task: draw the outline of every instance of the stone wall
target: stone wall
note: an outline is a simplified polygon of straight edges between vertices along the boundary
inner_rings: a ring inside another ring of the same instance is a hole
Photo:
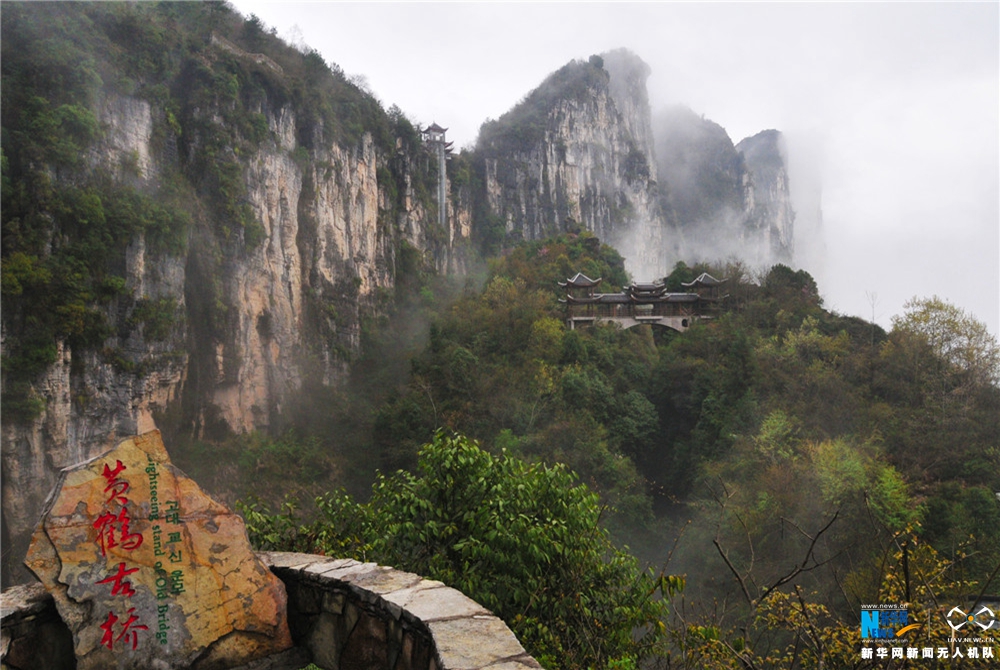
[[[297,648],[290,653],[249,664],[244,670],[297,670],[311,662],[326,670],[374,669],[397,670],[521,670],[541,667],[524,649],[506,625],[479,604],[440,582],[372,563],[303,554],[264,551],[259,556],[284,583],[288,593],[288,621]],[[52,599],[39,583],[7,589],[0,598],[2,613],[0,659],[3,670],[26,670],[30,668],[71,669],[75,667],[70,632],[59,618]]]

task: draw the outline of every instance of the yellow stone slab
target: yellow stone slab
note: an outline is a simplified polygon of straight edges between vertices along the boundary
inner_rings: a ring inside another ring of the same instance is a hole
[[[241,517],[206,495],[196,483],[171,464],[158,430],[120,442],[116,448],[94,459],[64,470],[35,532],[25,563],[53,594],[61,615],[73,633],[79,669],[108,668],[127,670],[152,668],[215,667],[268,655],[292,646],[286,620],[286,597],[283,584],[253,555]]]

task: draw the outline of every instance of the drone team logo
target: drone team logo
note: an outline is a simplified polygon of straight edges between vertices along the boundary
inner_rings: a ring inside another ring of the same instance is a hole
[[[1000,621],[992,608],[975,603],[966,611],[956,605],[945,615],[945,619],[952,631],[948,647],[938,641],[936,646],[929,640],[922,640],[918,648],[917,638],[901,639],[906,634],[920,629],[922,625],[914,621],[905,604],[888,604],[864,605],[861,611],[861,641],[860,659],[876,661],[895,659],[907,659],[906,663],[913,663],[918,659],[950,663],[945,667],[952,667],[962,659],[975,659],[973,667],[982,667],[978,659],[995,660],[998,654],[992,636],[981,635],[991,629],[1000,631]]]
[[[978,626],[982,631],[986,631],[994,627],[1000,628],[1000,624],[997,619],[995,614],[989,607],[983,606],[975,613],[967,612],[956,606],[951,609],[946,616],[946,620],[949,626],[955,631],[960,631],[968,624],[974,632],[973,626]],[[964,632],[972,632],[968,630]]]

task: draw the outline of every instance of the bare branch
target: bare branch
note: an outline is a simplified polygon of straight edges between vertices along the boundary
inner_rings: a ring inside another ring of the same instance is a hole
[[[667,557],[660,574],[662,576],[664,575],[669,564],[682,536],[692,523],[692,519],[689,519],[677,535]]]
[[[973,610],[977,607],[984,596],[988,588],[993,580],[997,575],[1000,570],[1000,563],[998,563],[996,568],[994,569],[989,578],[985,582],[983,587],[976,599],[971,609]]]
[[[820,668],[822,668],[823,660],[823,645],[822,640],[809,615],[807,606],[801,593],[801,589],[799,585],[795,585],[795,592],[808,627],[810,635],[817,653]]]
[[[730,644],[726,641],[722,641],[725,646],[744,666],[750,670],[757,670],[758,666],[753,661],[751,657],[738,651]]]
[[[746,599],[749,604],[753,605],[753,600],[748,590],[744,580],[730,561],[719,542],[718,537],[712,541],[722,558],[738,582]]]
[[[829,529],[839,516],[840,509],[838,509],[828,523],[817,532],[815,536],[811,538],[811,542],[802,562],[785,575],[778,580],[764,591],[760,598],[760,602],[762,602],[779,587],[787,583],[803,572],[807,572],[819,567],[830,560],[819,563],[812,558],[814,565],[807,567],[812,556],[817,542],[822,535]]]
[[[941,606],[933,589],[927,578],[917,565],[913,567],[915,571],[927,590],[928,595],[934,604],[935,609],[942,610]],[[890,533],[892,537],[891,544],[896,546],[901,551],[903,551],[898,541],[898,534],[893,534],[887,526],[879,520],[878,522],[886,532]],[[865,502],[868,513],[874,524],[877,520],[874,516],[871,509],[869,500],[866,491],[865,496]],[[885,555],[883,558],[883,565],[881,574],[885,575]],[[881,580],[880,580],[878,597],[881,595]]]
[[[434,424],[438,425],[438,412],[433,397],[432,389],[429,383],[421,378],[415,378],[414,381],[419,388],[425,392],[431,404],[434,416]]]
[[[753,569],[755,562],[755,553],[752,539],[750,531],[747,525],[743,519],[738,513],[733,513],[743,528],[747,538],[747,543],[750,555],[749,565],[746,571],[748,575],[752,574]]]

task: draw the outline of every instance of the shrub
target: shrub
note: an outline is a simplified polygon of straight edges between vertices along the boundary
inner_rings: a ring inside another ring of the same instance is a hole
[[[333,494],[317,501],[324,518],[289,535],[289,515],[268,516],[256,506],[243,506],[252,542],[277,548],[354,555],[362,559],[375,560],[438,579],[464,592],[503,618],[535,657],[549,668],[603,667],[610,663],[637,660],[649,654],[661,639],[667,601],[653,597],[657,590],[665,595],[683,587],[680,578],[656,577],[639,569],[635,558],[612,545],[607,531],[599,525],[602,510],[595,495],[563,465],[530,464],[506,454],[491,455],[467,438],[441,431],[420,451],[417,475],[404,472],[376,479],[368,504],[353,503],[345,494]]]

